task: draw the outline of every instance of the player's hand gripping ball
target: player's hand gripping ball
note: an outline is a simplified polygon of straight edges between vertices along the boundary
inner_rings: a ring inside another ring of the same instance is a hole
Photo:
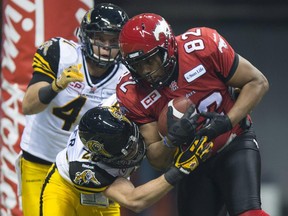
[[[190,99],[183,96],[184,97],[173,98],[175,99],[170,100],[166,106],[164,107],[159,116],[158,121],[158,130],[160,134],[162,137],[167,135],[168,130],[167,121],[167,117],[168,107],[172,107],[173,111],[173,118],[177,119],[176,120],[181,118],[187,110],[192,103]]]
[[[199,117],[199,114],[197,114],[195,107],[191,101],[187,98],[183,96],[184,97],[179,97],[172,100],[164,107],[159,116],[158,121],[158,130],[160,135],[164,140],[164,144],[168,146],[168,147],[179,146],[183,144],[187,144],[190,145],[190,141],[194,140],[194,133],[196,129],[197,125],[197,121]]]

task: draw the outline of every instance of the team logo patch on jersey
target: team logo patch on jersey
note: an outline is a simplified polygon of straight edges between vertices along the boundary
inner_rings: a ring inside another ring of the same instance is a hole
[[[170,91],[174,91],[178,89],[179,88],[176,81],[172,81],[170,85],[169,84],[169,88],[172,90]]]
[[[161,94],[156,90],[153,91],[147,96],[142,100],[141,99],[141,103],[144,107],[146,109],[148,108],[158,100],[161,96]]]
[[[221,53],[223,53],[223,48],[227,49],[228,47],[225,41],[223,41],[225,40],[220,37],[219,40],[218,48]]]
[[[206,73],[206,70],[202,64],[200,65],[199,65],[188,72],[184,74],[184,76],[187,82],[191,82],[198,78],[199,77]]]
[[[89,184],[91,182],[96,185],[100,185],[101,184],[97,179],[95,176],[95,173],[88,169],[81,172],[78,172],[75,174],[74,183],[78,185]]]
[[[47,54],[47,52],[50,46],[51,46],[53,42],[54,41],[50,40],[45,42],[38,48],[41,50],[43,50],[43,55],[46,56]]]
[[[90,94],[94,94],[96,92],[97,88],[96,86],[92,87],[91,87],[89,91]]]
[[[213,40],[217,43],[218,40],[218,48],[221,53],[223,53],[223,48],[228,49],[228,46],[224,39],[219,35],[214,33],[213,36]]]
[[[83,97],[87,96],[83,94],[83,92],[85,89],[85,84],[80,82],[71,82],[68,85],[67,89],[66,87],[66,92],[67,90],[69,94],[75,94],[75,92],[79,95],[83,96]]]

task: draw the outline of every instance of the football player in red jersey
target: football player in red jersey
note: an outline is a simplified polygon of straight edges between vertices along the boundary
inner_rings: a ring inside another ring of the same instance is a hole
[[[254,107],[259,103],[269,87],[268,81],[262,73],[246,59],[235,52],[229,44],[216,30],[202,27],[192,28],[178,36],[174,36],[171,28],[164,18],[156,14],[147,13],[135,16],[125,24],[119,36],[120,48],[124,64],[129,68],[130,72],[124,75],[117,86],[117,97],[128,118],[139,124],[141,132],[147,145],[147,156],[152,166],[158,169],[164,169],[170,166],[175,151],[179,146],[183,146],[187,140],[197,138],[201,148],[207,142],[212,140],[214,144],[210,158],[203,163],[204,159],[192,150],[191,157],[197,158],[195,162],[197,167],[190,175],[178,184],[178,211],[180,216],[196,216],[200,215],[211,216],[216,216],[224,205],[231,216],[268,216],[261,208],[260,190],[261,166],[259,149],[249,114]],[[168,101],[179,96],[185,96],[191,99],[200,115],[198,122],[205,122],[196,133],[193,120],[188,117],[168,124],[168,135],[162,139],[158,134],[157,125],[157,120],[162,109]],[[241,92],[235,101],[228,92],[231,87],[240,88]]]

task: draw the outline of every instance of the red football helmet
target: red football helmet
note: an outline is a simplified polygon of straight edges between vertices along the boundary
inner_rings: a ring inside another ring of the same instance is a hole
[[[141,79],[146,81],[149,79],[142,76],[142,77],[138,74],[134,66],[141,61],[143,61],[150,57],[154,56],[155,54],[159,54],[162,61],[162,67],[164,67],[165,74],[159,79],[153,83],[149,82],[151,86],[157,88],[166,84],[167,84],[172,75],[176,65],[177,46],[174,35],[170,26],[163,17],[156,14],[150,13],[145,13],[133,17],[126,23],[121,31],[119,38],[120,48],[121,53],[123,62],[127,66],[136,82],[137,81],[138,83]]]

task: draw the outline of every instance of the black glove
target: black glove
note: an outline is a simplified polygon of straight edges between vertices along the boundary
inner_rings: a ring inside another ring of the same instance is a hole
[[[210,156],[212,151],[213,143],[214,142],[207,142],[208,137],[204,136],[199,140],[200,139],[195,139],[188,148],[184,151],[177,154],[176,153],[175,159],[174,166],[167,171],[164,175],[164,176],[168,183],[172,185],[174,185],[181,179],[186,175],[187,175],[194,170],[202,163],[206,161]]]
[[[175,117],[173,117],[173,109],[172,107],[168,107],[167,118],[167,124],[168,132],[167,137],[163,138],[166,139],[167,144],[174,147],[179,146],[183,144],[189,144],[193,141],[195,133],[197,126],[197,121],[199,117],[199,114],[194,114],[195,110],[195,106],[191,105],[184,114],[181,119],[175,119]]]
[[[223,115],[213,112],[202,112],[204,113],[199,114],[209,120],[208,121],[197,133],[196,136],[198,137],[207,136],[209,141],[228,131],[232,129],[232,124],[228,116],[227,115]]]

